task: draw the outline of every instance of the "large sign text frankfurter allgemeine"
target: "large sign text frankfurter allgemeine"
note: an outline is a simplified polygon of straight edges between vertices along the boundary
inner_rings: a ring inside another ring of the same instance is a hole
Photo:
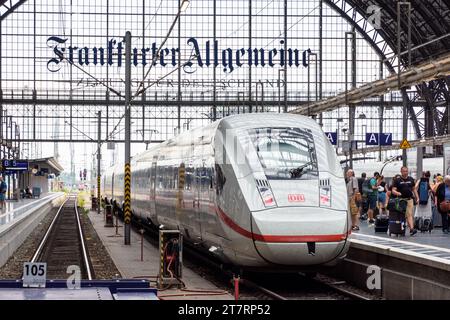
[[[189,59],[180,63],[186,73],[194,73],[197,67],[201,68],[222,66],[224,72],[231,73],[236,69],[244,66],[257,67],[308,67],[308,53],[312,53],[310,49],[302,51],[290,48],[285,49],[283,40],[279,40],[280,48],[262,48],[242,48],[236,49],[228,48],[220,49],[218,40],[204,42],[204,48],[201,48],[197,39],[192,37],[187,39],[187,44],[191,51]],[[56,36],[52,36],[47,39],[47,44],[56,56],[47,61],[47,67],[50,72],[58,72],[62,67],[65,58],[72,64],[77,64],[81,66],[112,66],[121,67],[124,62],[125,42],[111,39],[107,42],[106,47],[79,47],[71,45],[67,46],[68,38],[63,38]],[[142,48],[133,48],[131,56],[132,65],[136,66],[140,65],[145,66],[152,62],[154,66],[159,65],[163,67],[170,66],[174,67],[178,65],[179,48],[162,48],[157,57],[158,45],[155,41],[150,47]]]

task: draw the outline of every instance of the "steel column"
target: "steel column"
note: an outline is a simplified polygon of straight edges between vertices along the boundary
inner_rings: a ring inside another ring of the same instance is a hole
[[[287,0],[284,0],[284,50],[285,56],[284,63],[285,61],[284,68],[284,113],[288,112],[288,106],[287,101],[288,99],[287,94],[288,90],[287,75],[287,52],[288,48],[287,39],[288,41],[287,34],[288,30],[287,27],[288,21],[287,17],[287,13],[288,7]]]
[[[319,100],[322,100],[323,88],[322,90],[323,72],[323,68],[322,70],[323,64],[323,0],[319,0]],[[319,124],[322,128],[323,126],[323,113],[319,113]]]
[[[178,135],[181,131],[181,105],[180,103],[182,98],[181,95],[181,76],[182,78],[181,71],[181,15],[179,10],[178,13],[178,34],[177,38],[179,51],[178,49],[178,83],[177,90],[178,88],[177,97],[178,104],[177,109],[177,133]],[[181,8],[181,0],[178,0],[178,8]]]
[[[98,124],[97,145],[97,213],[100,214],[101,204],[101,200],[100,202],[101,196],[101,111],[98,111],[97,116],[98,114]]]
[[[248,0],[248,7],[249,35],[248,41],[249,45],[249,48],[252,48],[252,0]],[[252,69],[250,64],[249,66],[249,80],[248,97],[248,101],[251,102],[252,100]],[[252,104],[249,104],[249,111],[251,114],[252,110]]]
[[[348,132],[349,154],[349,167],[353,169],[353,148],[352,141],[354,140],[355,116],[355,110],[356,108],[354,104],[349,104],[347,95],[348,89],[348,36],[351,36],[351,45],[352,43],[351,52],[351,79],[352,89],[356,88],[356,32],[354,26],[351,32],[346,32],[345,35],[345,84],[346,100],[346,104],[349,109],[349,128]]]
[[[131,106],[130,101],[131,103],[131,32],[127,31],[125,37],[125,109],[125,155],[124,178],[124,224],[124,245],[130,245],[131,227],[130,225],[131,221],[131,160],[130,150],[131,130],[130,126]]]
[[[407,15],[408,19],[408,37],[407,41],[408,53],[408,59],[405,64],[405,67],[408,67],[411,63],[411,2],[398,2],[397,5],[397,52],[398,56],[397,58],[398,64],[397,68],[398,80],[398,89],[401,90],[401,51],[402,53],[401,46],[401,30],[402,32],[401,23],[401,6],[406,5],[408,9]]]
[[[216,67],[214,64],[213,71],[213,110],[212,121],[216,121],[217,119],[217,102],[216,104],[217,98],[217,91],[216,77],[217,79],[216,71]],[[216,41],[216,31],[217,25],[216,27],[217,21],[217,5],[216,0],[214,0],[213,3],[213,43],[217,42]]]
[[[380,95],[379,117],[379,129],[380,137],[382,132],[383,134],[384,111],[384,95]],[[379,71],[379,78],[380,80],[383,79],[383,69],[384,63],[383,65],[383,60],[380,56]],[[379,156],[378,161],[382,162],[382,157],[381,142],[379,145]]]

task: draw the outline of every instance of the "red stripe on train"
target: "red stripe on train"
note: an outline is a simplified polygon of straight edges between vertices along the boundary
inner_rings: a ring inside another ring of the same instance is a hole
[[[228,216],[224,212],[220,207],[215,207],[216,211],[223,222],[233,230],[238,233],[248,238],[263,242],[280,243],[310,242],[338,242],[346,239],[351,232],[351,231],[343,234],[327,235],[264,235],[253,233],[241,227],[236,223]]]

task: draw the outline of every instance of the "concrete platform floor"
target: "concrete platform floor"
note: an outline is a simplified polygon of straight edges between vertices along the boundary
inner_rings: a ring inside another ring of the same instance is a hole
[[[25,206],[31,203],[48,198],[54,195],[56,193],[45,193],[47,194],[42,194],[40,198],[26,199],[21,199],[17,201],[15,200],[6,200],[5,203],[5,207],[0,209],[0,226],[3,225],[11,223],[12,221],[20,216],[20,214],[14,214],[13,211]]]
[[[431,233],[427,232],[422,233],[419,231],[413,236],[409,236],[409,228],[404,237],[398,237],[393,236],[389,237],[388,233],[375,232],[374,228],[374,224],[369,225],[367,220],[362,222],[360,219],[360,231],[352,231],[352,233],[359,234],[357,233],[364,234],[386,238],[396,239],[409,242],[420,244],[433,246],[437,247],[450,249],[450,234],[444,234],[441,227],[433,229]]]
[[[131,245],[128,246],[124,245],[123,228],[123,223],[119,220],[119,232],[120,236],[115,236],[116,232],[115,228],[106,228],[103,214],[98,215],[96,212],[90,211],[88,215],[97,233],[121,274],[123,279],[129,279],[142,277],[152,280],[158,275],[159,267],[159,250],[153,245],[144,239],[144,248],[143,261],[140,260],[141,250],[141,235],[131,229]],[[233,296],[225,292],[220,288],[216,287],[213,283],[203,278],[192,270],[184,266],[183,271],[183,281],[185,282],[187,290],[192,290],[205,291],[207,292],[190,292],[185,290],[173,289],[162,291],[158,291],[158,297],[165,300],[234,300]]]

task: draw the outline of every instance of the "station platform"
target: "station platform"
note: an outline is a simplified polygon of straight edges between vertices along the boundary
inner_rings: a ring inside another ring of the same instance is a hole
[[[369,226],[367,221],[361,221],[360,230],[352,233],[350,237],[351,244],[346,259],[330,273],[339,278],[344,278],[350,283],[362,289],[378,294],[386,299],[427,300],[450,300],[450,279],[449,275],[450,269],[450,236],[443,233],[441,228],[436,228],[430,233],[423,233],[419,232],[413,236],[409,236],[409,231],[402,237],[390,236],[386,233],[376,233],[373,226]],[[376,273],[378,277],[371,277]]]
[[[0,267],[4,265],[9,258],[40,222],[45,215],[53,208],[61,203],[62,203],[65,194],[61,192],[55,193],[48,193],[36,199],[25,199],[17,201],[7,201],[4,209],[0,211]]]
[[[98,214],[91,210],[88,215],[94,228],[121,274],[124,279],[147,279],[151,280],[154,286],[160,267],[159,254],[159,249],[144,239],[143,261],[141,261],[141,235],[131,229],[131,245],[124,245],[123,228],[123,223],[119,220],[119,236],[116,236],[116,229],[104,227],[105,223],[103,214]],[[234,297],[227,292],[202,277],[193,270],[183,266],[183,277],[182,279],[187,288],[182,289],[158,290],[158,298],[166,300],[218,300],[234,300]]]
[[[11,200],[5,200],[5,208],[0,210],[0,228],[3,226],[14,223],[19,219],[24,216],[29,212],[29,209],[37,210],[38,206],[56,197],[63,195],[63,193],[51,192],[42,195],[38,198],[29,199]]]
[[[407,230],[406,235],[398,237],[388,235],[387,233],[374,231],[374,224],[370,225],[365,221],[360,222],[360,230],[352,232],[352,236],[356,239],[363,239],[367,241],[371,241],[382,244],[395,243],[399,243],[391,240],[399,240],[401,243],[406,242],[411,251],[423,252],[432,256],[443,257],[450,259],[450,234],[444,234],[441,227],[433,229],[431,233],[418,231],[414,236],[409,236],[409,230]],[[443,253],[437,253],[432,250],[434,249]],[[430,250],[423,250],[418,248],[427,248]]]

